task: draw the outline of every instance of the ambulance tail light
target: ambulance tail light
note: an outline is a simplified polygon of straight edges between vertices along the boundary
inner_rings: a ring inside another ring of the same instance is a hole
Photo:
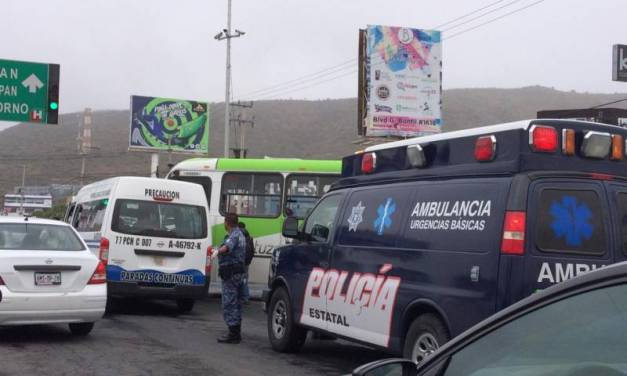
[[[612,160],[619,161],[623,159],[624,153],[624,137],[620,135],[612,135],[611,138],[611,150],[610,159]]]
[[[102,263],[106,266],[108,262],[108,258],[109,250],[110,243],[108,239],[104,237],[101,237],[100,241],[99,250],[99,258]]]
[[[573,156],[575,153],[575,131],[572,129],[562,129],[562,155]]]
[[[417,168],[424,167],[426,164],[426,160],[423,148],[419,145],[411,145],[407,147],[407,159],[410,165]]]
[[[583,141],[581,149],[582,153],[585,157],[599,159],[605,159],[610,152],[610,148],[612,143],[612,138],[610,134],[602,132],[588,131],[585,135]]]
[[[502,240],[501,253],[505,254],[524,255],[526,221],[526,213],[522,211],[507,211],[505,215],[504,227]]]
[[[491,161],[495,158],[496,152],[496,137],[492,135],[493,136],[482,136],[476,139],[474,154],[476,160],[480,162],[486,162]]]
[[[534,125],[529,132],[529,143],[532,150],[536,152],[553,153],[557,151],[558,147],[558,133],[556,129],[552,127]]]
[[[206,258],[205,273],[206,278],[208,278],[210,274],[211,270],[211,256],[213,252],[212,250],[212,246],[210,244],[207,248],[206,254]]]
[[[102,284],[106,283],[106,268],[105,264],[101,261],[100,261],[97,266],[89,281],[88,280],[88,284],[92,285],[95,284]]]
[[[362,173],[367,174],[369,174],[375,171],[376,167],[376,155],[373,151],[369,153],[365,153],[362,157],[361,167]]]
[[[0,278],[0,286],[4,285],[4,282],[1,276]]]

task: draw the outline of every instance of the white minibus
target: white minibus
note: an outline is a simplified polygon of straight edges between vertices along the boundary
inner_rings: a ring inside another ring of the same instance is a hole
[[[117,177],[96,182],[83,187],[73,199],[67,210],[65,220],[74,226],[94,253],[106,264],[109,302],[118,297],[145,297],[159,299],[175,299],[181,313],[192,310],[195,300],[207,293],[210,266],[211,233],[208,229],[208,205],[202,186],[186,182],[153,178],[135,177]]]

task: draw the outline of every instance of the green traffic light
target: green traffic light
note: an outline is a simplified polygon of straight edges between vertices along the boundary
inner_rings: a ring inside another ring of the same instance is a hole
[[[58,103],[56,102],[50,102],[49,106],[51,110],[57,110],[58,108]]]

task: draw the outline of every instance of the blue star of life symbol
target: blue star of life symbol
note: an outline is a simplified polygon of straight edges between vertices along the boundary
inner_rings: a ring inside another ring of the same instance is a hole
[[[558,238],[564,237],[567,245],[577,247],[581,246],[584,240],[589,240],[593,234],[593,226],[589,223],[592,213],[588,206],[584,203],[578,203],[576,198],[571,196],[563,196],[561,202],[552,202],[550,209],[550,213],[554,219],[551,225],[554,235]]]
[[[347,221],[348,221],[349,225],[349,231],[356,231],[358,226],[363,220],[363,213],[365,209],[365,206],[363,206],[361,201],[359,201],[357,205],[353,207],[352,208],[351,214]]]
[[[378,235],[383,235],[384,229],[391,227],[392,223],[391,215],[395,212],[396,208],[396,204],[392,198],[387,198],[384,204],[382,204],[377,208],[377,212],[378,216],[374,223],[375,230],[376,230]]]

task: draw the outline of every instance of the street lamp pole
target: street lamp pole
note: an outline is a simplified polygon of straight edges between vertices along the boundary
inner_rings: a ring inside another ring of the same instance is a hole
[[[225,97],[224,143],[224,157],[229,158],[229,140],[230,106],[230,94],[231,72],[231,38],[238,38],[246,33],[235,29],[235,33],[231,33],[231,0],[228,0],[227,23],[227,27],[213,38],[219,41],[226,39],[227,46],[226,57],[226,74]]]

